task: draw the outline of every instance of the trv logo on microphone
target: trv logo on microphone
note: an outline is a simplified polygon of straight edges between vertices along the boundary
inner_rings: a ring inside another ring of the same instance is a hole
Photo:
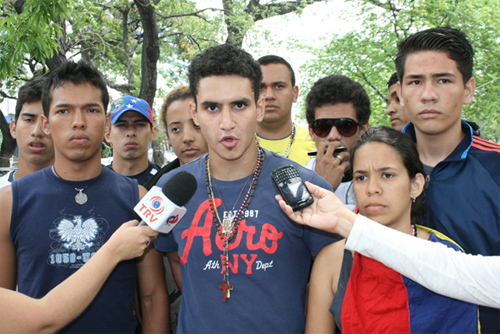
[[[163,194],[161,188],[154,186],[133,209],[142,219],[146,223],[154,230],[162,233],[166,233],[170,232],[178,221],[183,217],[186,212],[185,207],[179,207]]]

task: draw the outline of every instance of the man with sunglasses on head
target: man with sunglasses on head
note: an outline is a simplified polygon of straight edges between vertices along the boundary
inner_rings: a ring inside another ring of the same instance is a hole
[[[330,75],[315,82],[306,98],[306,118],[309,125],[309,132],[317,147],[317,153],[305,167],[314,170],[331,184],[336,194],[348,208],[354,211],[356,207],[356,201],[352,187],[352,174],[350,170],[350,151],[360,137],[369,127],[368,121],[371,114],[370,101],[367,93],[360,84],[342,75]]]

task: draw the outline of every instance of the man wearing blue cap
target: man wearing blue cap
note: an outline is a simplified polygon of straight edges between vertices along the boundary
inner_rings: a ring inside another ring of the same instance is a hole
[[[105,138],[112,145],[113,151],[113,161],[108,167],[120,174],[137,180],[140,185],[144,184],[160,170],[160,167],[148,161],[148,143],[156,138],[157,130],[154,125],[152,113],[150,106],[145,100],[130,96],[125,96],[112,102],[108,116],[110,125],[105,134]]]

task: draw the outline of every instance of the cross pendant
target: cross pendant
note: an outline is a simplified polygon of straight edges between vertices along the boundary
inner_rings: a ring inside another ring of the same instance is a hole
[[[227,302],[227,298],[230,298],[230,291],[234,289],[233,288],[229,283],[227,280],[223,280],[223,283],[217,287],[222,290],[223,290],[223,302]]]

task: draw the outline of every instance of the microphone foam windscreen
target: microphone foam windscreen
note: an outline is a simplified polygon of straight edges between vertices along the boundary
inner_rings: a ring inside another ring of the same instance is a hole
[[[174,204],[180,207],[184,206],[190,199],[194,194],[197,188],[197,181],[193,175],[185,171],[181,171],[168,180],[162,188],[162,191],[166,197],[170,199]]]

